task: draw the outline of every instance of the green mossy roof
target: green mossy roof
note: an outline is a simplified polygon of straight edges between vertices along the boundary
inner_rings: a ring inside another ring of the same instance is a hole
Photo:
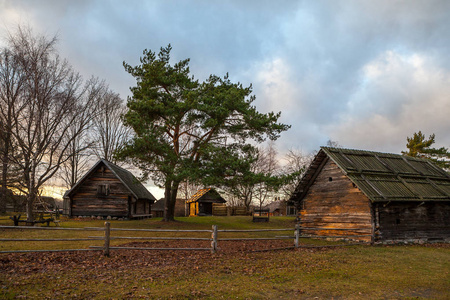
[[[360,150],[326,147],[322,147],[313,162],[301,180],[291,200],[298,201],[305,196],[304,191],[310,181],[313,180],[315,172],[320,172],[320,164],[326,157],[330,158],[369,199],[374,202],[403,201],[450,201],[450,175],[435,165],[431,161],[401,155]]]

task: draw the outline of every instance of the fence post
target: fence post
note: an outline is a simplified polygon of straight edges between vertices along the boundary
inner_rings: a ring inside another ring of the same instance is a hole
[[[295,236],[294,245],[297,249],[299,246],[300,229],[300,225],[298,224],[296,224],[295,227],[294,238]]]
[[[105,256],[109,257],[110,255],[110,222],[105,222],[105,235],[104,252],[104,256]]]
[[[211,252],[214,253],[217,251],[217,225],[212,225],[212,237],[211,248]]]

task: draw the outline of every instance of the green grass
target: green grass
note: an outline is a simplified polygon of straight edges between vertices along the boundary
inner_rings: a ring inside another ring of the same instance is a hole
[[[302,248],[293,250],[262,252],[234,252],[218,251],[215,255],[208,252],[166,251],[112,251],[109,258],[102,256],[100,252],[13,254],[0,254],[0,299],[27,298],[88,299],[132,299],[136,298],[177,299],[274,299],[332,298],[353,299],[450,299],[450,246],[446,244],[431,245],[371,246],[366,245],[346,247],[309,249]],[[294,218],[274,217],[267,223],[251,223],[251,217],[197,217],[193,218],[179,218],[177,222],[169,223],[156,219],[129,221],[111,221],[113,228],[210,229],[214,223],[221,229],[282,228],[294,228]],[[1,230],[1,236],[19,237],[25,235],[39,237],[54,235],[55,231]],[[105,221],[97,220],[63,220],[62,227],[101,227]],[[75,245],[59,244],[51,242],[46,247],[88,247],[92,242],[79,242]],[[37,243],[24,245],[19,242],[6,243],[0,242],[1,247],[41,247]],[[58,235],[84,235],[76,231],[59,231]],[[12,221],[1,216],[0,225],[11,225]],[[332,244],[332,242],[305,240],[304,243]],[[242,236],[242,233],[226,233],[230,237]],[[87,235],[102,234],[88,231]],[[113,241],[119,244],[129,241]]]
[[[230,232],[219,232],[219,238],[248,238],[255,237],[260,238],[282,236],[293,236],[295,221],[295,217],[271,217],[269,222],[260,222],[256,223],[252,222],[252,217],[248,216],[234,216],[230,217],[184,217],[176,218],[176,222],[163,222],[161,218],[138,220],[129,220],[125,221],[111,220],[111,228],[144,229],[172,229],[181,230],[185,229],[196,230],[211,230],[213,225],[217,225],[219,230],[228,229],[246,230],[249,229],[274,229],[272,228],[285,229],[292,228],[292,231],[263,232],[256,233],[254,232],[244,232],[240,233]],[[101,231],[78,231],[22,229],[19,225],[18,229],[13,229],[3,230],[1,238],[22,239],[28,238],[32,239],[59,238],[78,238],[101,237],[105,234]],[[17,250],[44,250],[67,249],[86,249],[90,246],[99,246],[103,245],[103,241],[53,241],[49,242],[31,241],[24,242],[18,241],[0,242],[0,251]],[[112,237],[126,236],[141,237],[195,237],[210,238],[211,234],[207,232],[191,233],[182,233],[184,232],[175,233],[169,232],[159,233],[116,231],[110,233]],[[93,227],[104,228],[105,220],[89,219],[70,219],[62,216],[60,224],[60,228],[78,228]],[[318,245],[322,245],[337,244],[337,242],[321,241],[322,240],[301,239],[300,243]],[[0,225],[5,225],[12,226],[12,220],[7,216],[0,216]],[[123,240],[112,240],[110,245],[115,246],[125,243]],[[46,227],[46,225],[38,225],[36,226]],[[51,227],[55,227],[53,223]]]
[[[258,228],[262,229],[267,228],[290,228],[294,229],[295,223],[295,218],[291,217],[274,217],[267,223],[253,223],[251,217],[245,216],[240,216],[236,217],[189,217],[177,218],[175,222],[163,222],[161,218],[122,221],[114,220],[109,221],[112,228],[147,229],[172,229],[181,230],[185,229],[198,230],[211,230],[213,225],[217,225],[219,229],[237,229],[241,230]],[[73,231],[57,230],[10,229],[2,231],[2,238],[10,238],[14,239],[23,238],[37,239],[52,238],[86,238],[96,236],[100,237],[105,234],[101,231]],[[74,242],[66,241],[56,241],[48,242],[30,241],[26,242],[18,241],[13,241],[9,242],[0,242],[0,251],[15,250],[39,250],[46,249],[50,250],[59,249],[78,249],[89,248],[89,246],[99,246],[103,244],[103,241],[78,241]],[[207,232],[197,233],[169,233],[171,232],[160,233],[113,231],[110,236],[125,236],[144,237],[148,236],[175,237],[184,237],[182,236],[210,238],[211,234]],[[93,219],[71,219],[63,217],[60,223],[60,227],[65,228],[76,228],[95,227],[104,228],[105,221]],[[220,233],[220,238],[239,237],[272,237],[278,235],[293,235],[292,232],[281,231],[276,233],[267,232],[257,233]],[[7,215],[0,217],[0,225],[14,225]],[[111,245],[119,245],[125,242],[122,240],[112,240]]]
[[[211,225],[217,225],[222,229],[240,229],[263,228],[280,228],[284,227],[289,228],[295,226],[295,217],[271,217],[269,222],[253,223],[251,216],[232,216],[230,217],[179,217],[175,219],[175,222],[162,222],[162,218],[156,218],[140,220],[131,220],[123,221],[113,220],[109,221],[112,227],[123,228],[160,228],[183,229],[186,225],[191,229],[211,229]],[[65,217],[61,217],[61,226],[66,227],[78,228],[87,227],[103,227],[106,220],[99,220],[87,218],[85,219],[70,219]],[[9,215],[0,216],[0,225],[7,225],[12,226],[13,222],[9,219]]]

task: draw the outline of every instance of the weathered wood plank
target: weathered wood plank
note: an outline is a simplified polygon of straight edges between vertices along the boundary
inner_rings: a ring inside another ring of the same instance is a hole
[[[150,204],[143,200],[137,200],[133,198],[129,191],[115,175],[107,168],[99,167],[80,185],[76,192],[72,197],[71,202],[71,215],[76,216],[80,215],[87,216],[91,215],[100,216],[131,217],[135,215],[151,214],[150,208]],[[109,185],[109,194],[105,195],[98,195],[99,185]]]
[[[399,203],[391,203],[387,205],[378,204],[377,207],[379,222],[379,239],[386,240],[411,240],[446,239],[450,238],[450,206],[446,203],[432,203],[403,202]]]
[[[299,212],[299,216],[302,234],[307,234],[323,236],[347,237],[365,241],[370,241],[372,236],[356,237],[358,235],[372,235],[373,229],[371,222],[371,205],[369,200],[346,176],[333,161],[328,160],[323,167],[321,171],[309,189],[301,204],[302,208]],[[354,226],[355,230],[311,230],[305,229],[310,227],[341,228],[350,228]]]

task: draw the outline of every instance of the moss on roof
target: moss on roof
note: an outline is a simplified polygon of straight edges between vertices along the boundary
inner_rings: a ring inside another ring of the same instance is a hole
[[[427,160],[402,155],[350,149],[325,147],[321,147],[321,149],[316,156],[308,170],[302,178],[291,199],[297,201],[301,200],[306,194],[305,191],[310,181],[314,179],[315,172],[320,172],[322,162],[327,158],[331,159],[366,196],[373,202],[394,201],[450,201],[450,175],[446,172]]]

